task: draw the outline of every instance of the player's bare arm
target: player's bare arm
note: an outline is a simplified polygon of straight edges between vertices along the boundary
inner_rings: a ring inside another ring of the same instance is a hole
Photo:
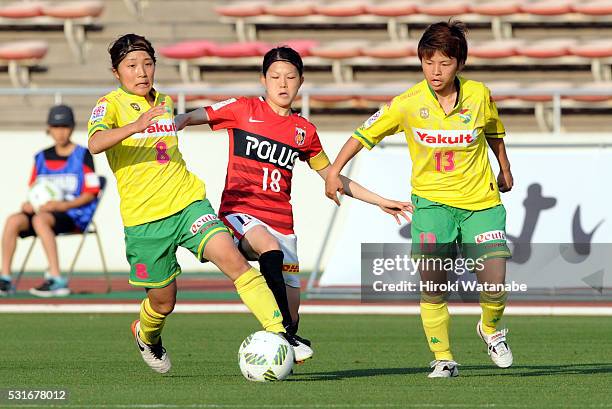
[[[156,122],[156,118],[166,112],[166,108],[163,104],[154,107],[145,112],[134,122],[122,127],[98,131],[93,134],[89,139],[88,145],[89,151],[93,154],[101,153],[109,149],[136,133],[141,132]]]
[[[175,117],[175,123],[177,130],[182,130],[187,126],[200,125],[209,123],[209,119],[206,110],[203,108],[198,108],[188,113],[180,114]]]
[[[349,138],[342,148],[332,165],[330,166],[325,179],[325,186],[326,196],[333,201],[339,206],[340,204],[337,193],[344,194],[344,186],[340,178],[340,173],[346,164],[361,150],[363,146],[360,142],[353,138]]]
[[[499,165],[500,169],[497,181],[500,192],[507,192],[512,189],[514,182],[510,167],[510,163],[506,152],[504,140],[500,138],[486,138],[488,144],[494,153]]]

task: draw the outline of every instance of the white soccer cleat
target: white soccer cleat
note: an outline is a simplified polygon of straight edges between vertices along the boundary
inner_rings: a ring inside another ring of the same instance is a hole
[[[302,339],[297,336],[284,333],[282,334],[292,347],[294,352],[294,358],[296,363],[300,364],[309,359],[313,356],[314,352],[310,346],[300,340]]]
[[[434,370],[427,376],[430,378],[447,378],[456,377],[460,374],[457,367],[458,365],[455,361],[443,360],[435,360],[430,363],[430,367]]]
[[[487,345],[489,354],[493,362],[500,368],[507,368],[511,366],[513,362],[513,356],[510,348],[507,343],[506,339],[507,329],[503,329],[490,335],[485,333],[482,328],[482,323],[480,320],[477,325],[477,332],[480,337]]]
[[[132,323],[131,329],[137,345],[143,359],[151,369],[159,373],[167,373],[171,368],[171,361],[165,349],[162,345],[161,337],[157,345],[148,345],[141,340],[139,336],[140,328],[140,323],[138,319]]]

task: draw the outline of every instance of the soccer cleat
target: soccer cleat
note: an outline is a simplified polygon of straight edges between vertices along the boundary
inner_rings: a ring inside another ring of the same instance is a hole
[[[428,376],[430,378],[445,378],[456,377],[460,374],[457,367],[458,365],[455,361],[443,360],[435,360],[430,363],[430,367],[434,369]]]
[[[139,337],[140,327],[140,320],[135,320],[131,326],[132,333],[136,341],[137,346],[145,363],[153,370],[159,373],[167,373],[171,368],[171,362],[166,350],[162,345],[161,336],[158,343],[154,345],[149,345],[143,342]]]
[[[29,293],[36,296],[48,298],[49,297],[62,297],[70,295],[70,290],[68,287],[68,283],[66,278],[60,277],[46,277],[46,280],[38,287],[29,289]]]
[[[0,278],[0,296],[7,296],[13,294],[15,291],[14,287],[9,277],[9,279]]]
[[[511,366],[513,362],[513,356],[506,340],[507,329],[501,330],[489,335],[484,332],[482,328],[482,323],[480,320],[477,325],[477,332],[480,337],[487,345],[489,354],[493,362],[500,368],[507,368]]]
[[[298,336],[285,333],[282,334],[292,347],[294,351],[295,362],[300,364],[308,359],[312,358],[313,354],[312,348],[303,341],[310,342],[307,340],[305,340]]]

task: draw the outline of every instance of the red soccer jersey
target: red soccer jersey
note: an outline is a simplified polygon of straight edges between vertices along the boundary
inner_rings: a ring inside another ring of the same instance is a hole
[[[219,212],[220,216],[239,212],[251,215],[283,234],[293,234],[293,220],[292,207],[290,202],[292,173],[297,159],[307,161],[313,170],[321,170],[330,164],[322,148],[315,126],[307,120],[295,113],[288,116],[281,116],[275,113],[263,98],[258,98],[232,98],[205,108],[213,130],[227,129],[230,139],[227,175]]]

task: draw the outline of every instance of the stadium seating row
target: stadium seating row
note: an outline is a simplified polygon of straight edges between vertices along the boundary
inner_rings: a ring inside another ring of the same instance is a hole
[[[71,50],[80,63],[85,63],[86,39],[86,29],[92,26],[96,18],[100,16],[104,9],[104,2],[95,0],[85,0],[81,1],[73,1],[48,3],[36,1],[25,1],[12,3],[0,7],[0,27],[5,29],[11,27],[41,29],[47,29],[52,28],[63,29],[66,38]]]
[[[576,39],[558,39],[531,42],[515,39],[484,42],[471,44],[469,49],[470,65],[490,65],[519,66],[558,65],[572,67],[583,65],[590,66],[595,81],[607,81],[612,79],[610,65],[612,61],[612,40],[606,39],[580,41]],[[311,40],[289,40],[282,43],[297,49],[305,59],[306,66],[329,66],[337,83],[353,81],[353,68],[370,66],[383,67],[405,67],[418,66],[419,62],[416,56],[417,42],[409,40],[393,42],[371,43],[360,41],[337,41],[324,44]],[[275,44],[260,42],[215,43],[207,40],[176,43],[160,49],[160,54],[167,58],[171,64],[178,65],[182,80],[186,82],[200,81],[200,70],[216,66],[259,66],[260,57]]]
[[[28,87],[30,84],[30,71],[37,68],[40,61],[48,52],[48,44],[44,41],[17,41],[17,42],[0,43],[0,68],[4,68],[8,71],[11,82],[14,87]]]
[[[282,25],[286,27],[292,25],[351,25],[386,24],[390,38],[394,40],[408,37],[408,24],[427,24],[445,17],[455,16],[469,23],[490,23],[494,37],[498,39],[512,37],[512,24],[527,22],[568,22],[609,21],[612,17],[612,0],[538,0],[534,1],[522,0],[489,0],[478,2],[440,0],[436,1],[419,2],[410,0],[374,1],[361,0],[339,1],[333,2],[317,0],[268,2],[258,0],[252,0],[220,5],[214,9],[227,23],[235,24],[239,41],[254,41],[257,36],[257,26]]]

